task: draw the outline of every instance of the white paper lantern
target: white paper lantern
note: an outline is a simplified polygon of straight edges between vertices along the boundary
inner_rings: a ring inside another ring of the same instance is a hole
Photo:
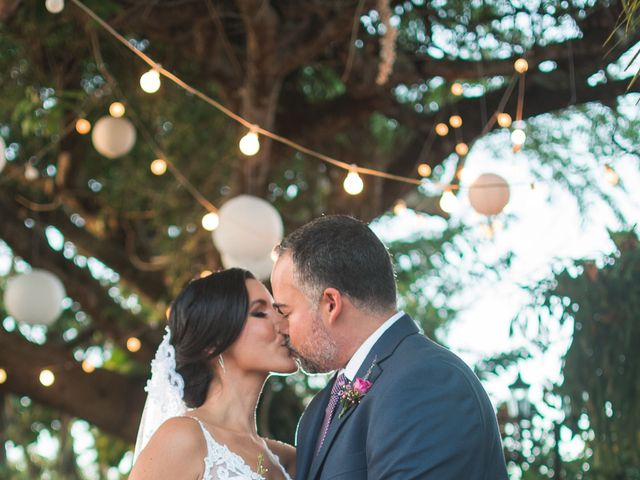
[[[265,257],[253,259],[249,258],[245,258],[241,260],[238,260],[228,255],[222,255],[222,262],[225,268],[231,268],[233,267],[242,268],[251,272],[260,280],[264,280],[269,279],[274,262],[269,254]]]
[[[132,123],[127,118],[116,118],[109,116],[104,116],[97,121],[92,132],[92,141],[94,146],[99,153],[108,158],[116,158],[127,154],[134,146],[136,139],[136,131]]]
[[[3,138],[0,135],[0,171],[1,173],[6,164],[6,156],[5,154],[6,144]]]
[[[282,220],[277,210],[268,202],[258,197],[247,195],[240,195],[225,203],[219,210],[219,226],[213,233],[213,240],[216,246],[221,253],[239,261],[245,261],[245,259],[261,259],[269,256],[274,246],[278,244],[282,239],[284,229]]]
[[[17,320],[29,324],[42,324],[47,325],[53,323],[60,315],[62,311],[62,302],[66,295],[65,289],[61,281],[53,274],[45,270],[35,269],[31,272],[18,275],[9,279],[4,294],[5,307],[9,314]]]
[[[498,175],[490,173],[486,173],[479,176],[472,184],[469,189],[469,200],[471,205],[478,213],[489,216],[499,214],[509,202],[510,194],[509,186],[505,179]]]

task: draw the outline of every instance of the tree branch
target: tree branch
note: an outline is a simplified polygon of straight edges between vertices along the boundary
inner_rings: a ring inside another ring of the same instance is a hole
[[[88,375],[67,351],[47,345],[39,346],[29,342],[17,333],[9,333],[0,328],[0,363],[7,372],[7,381],[0,386],[0,392],[10,392],[20,395],[27,395],[35,401],[64,411],[76,417],[84,419],[100,428],[104,431],[122,438],[130,442],[134,442],[145,399],[144,386],[144,377],[130,377],[100,368]],[[56,378],[55,383],[50,387],[43,387],[38,380],[40,371],[46,368],[52,370]]]
[[[0,194],[0,214],[4,221],[0,223],[0,237],[5,240],[16,254],[26,259],[34,268],[42,268],[50,271],[59,277],[65,286],[68,295],[78,301],[91,317],[93,322],[112,340],[125,349],[127,339],[134,331],[142,340],[142,349],[132,356],[145,363],[152,359],[159,340],[159,334],[151,329],[142,319],[123,309],[112,300],[103,286],[93,277],[88,269],[80,268],[49,247],[44,232],[45,225],[37,223],[29,230],[24,225],[24,221],[27,216],[24,211],[16,210],[15,206],[4,194]]]

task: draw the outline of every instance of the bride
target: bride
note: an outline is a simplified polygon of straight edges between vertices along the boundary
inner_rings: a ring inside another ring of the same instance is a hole
[[[277,328],[273,300],[267,289],[248,272],[240,269],[228,269],[191,282],[178,296],[172,305],[167,332],[152,363],[152,376],[147,386],[148,396],[141,422],[130,480],[155,479],[280,479],[290,480],[295,468],[295,449],[289,445],[260,437],[256,428],[256,407],[261,390],[270,372],[293,373],[297,367]]]

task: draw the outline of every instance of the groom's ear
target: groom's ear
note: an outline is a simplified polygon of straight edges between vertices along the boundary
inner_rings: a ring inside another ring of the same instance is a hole
[[[320,307],[327,325],[334,325],[342,310],[343,306],[343,298],[341,292],[334,288],[326,288],[322,295]]]

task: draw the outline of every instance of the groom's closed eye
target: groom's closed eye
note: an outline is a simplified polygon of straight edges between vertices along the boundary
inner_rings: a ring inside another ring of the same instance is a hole
[[[289,314],[284,312],[283,309],[287,307],[286,305],[282,304],[275,303],[274,302],[273,307],[282,317],[286,319],[287,318]]]

